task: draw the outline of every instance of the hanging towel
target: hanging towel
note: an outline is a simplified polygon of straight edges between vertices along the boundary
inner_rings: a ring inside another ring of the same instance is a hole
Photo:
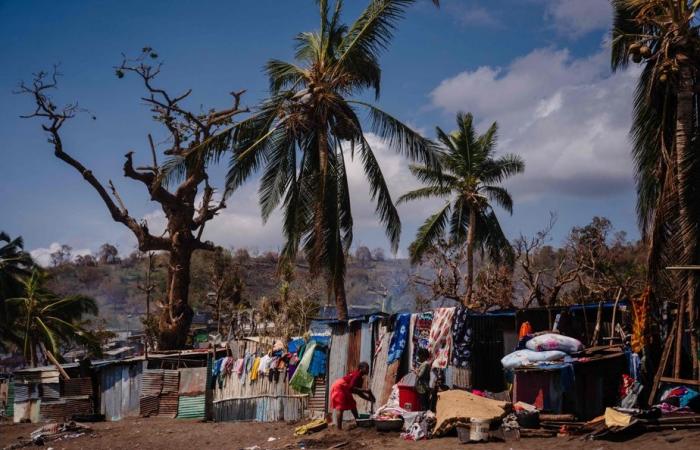
[[[417,313],[413,332],[412,336],[413,348],[412,358],[413,368],[417,368],[420,364],[418,361],[418,350],[421,348],[428,350],[431,327],[433,319],[433,312],[424,312],[422,313]]]
[[[298,365],[290,382],[290,386],[298,392],[302,394],[310,394],[313,387],[314,377],[309,372],[309,368],[314,355],[314,350],[317,345],[315,341],[312,341],[307,344],[304,354]]]
[[[431,327],[429,342],[429,352],[434,359],[432,367],[442,369],[446,368],[450,359],[450,355],[452,348],[452,324],[455,311],[454,307],[450,308],[440,308],[435,310]]]
[[[408,337],[411,317],[411,313],[403,313],[398,315],[392,337],[390,343],[387,364],[390,364],[400,359],[406,346]]]
[[[466,307],[462,306],[457,308],[454,319],[452,329],[453,348],[452,355],[452,365],[459,368],[470,368],[472,344],[472,326],[469,311]]]
[[[255,381],[258,377],[258,371],[260,364],[261,359],[259,357],[255,357],[255,358],[252,365],[250,373],[250,381]]]

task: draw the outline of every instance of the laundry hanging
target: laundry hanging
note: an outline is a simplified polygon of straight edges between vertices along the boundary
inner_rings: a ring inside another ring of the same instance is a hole
[[[458,368],[469,368],[471,363],[472,337],[472,326],[469,311],[465,306],[460,306],[456,310],[452,328],[453,347],[452,354],[452,365]]]
[[[392,338],[390,343],[388,359],[387,363],[390,364],[400,359],[407,344],[409,333],[411,314],[409,313],[403,313],[398,315]]]
[[[443,369],[447,367],[450,359],[450,354],[452,347],[452,324],[455,311],[454,307],[450,308],[440,308],[435,310],[431,327],[429,343],[429,352],[434,359],[431,367]]]
[[[292,378],[290,381],[290,386],[298,392],[302,394],[309,394],[312,390],[314,381],[314,377],[309,372],[309,368],[314,355],[314,350],[317,345],[315,341],[311,341],[306,347],[304,354],[296,369]]]
[[[424,312],[415,314],[416,318],[412,337],[413,345],[412,360],[413,368],[417,368],[420,364],[418,360],[418,350],[422,348],[428,351],[429,347],[430,334],[433,318],[433,314],[431,310],[430,312]]]

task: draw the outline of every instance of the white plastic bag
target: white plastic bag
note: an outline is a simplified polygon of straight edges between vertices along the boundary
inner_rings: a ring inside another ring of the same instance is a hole
[[[545,351],[539,352],[525,349],[523,350],[519,350],[509,354],[502,358],[501,362],[504,368],[508,369],[512,369],[530,365],[541,362],[555,361],[564,359],[566,355],[563,351]]]
[[[545,351],[556,350],[565,352],[570,354],[582,351],[584,347],[582,343],[576,339],[558,334],[550,333],[536,336],[526,342],[526,348],[535,351]]]

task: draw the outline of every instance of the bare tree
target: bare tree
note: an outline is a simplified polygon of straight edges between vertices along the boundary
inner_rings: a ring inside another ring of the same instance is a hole
[[[43,118],[42,129],[48,133],[56,157],[75,169],[93,188],[104,202],[113,220],[129,228],[138,241],[138,249],[143,252],[157,251],[169,253],[167,293],[163,301],[159,323],[159,349],[181,348],[185,342],[194,312],[188,302],[191,257],[195,250],[214,250],[214,243],[201,240],[206,223],[215,217],[226,206],[223,195],[218,202],[214,200],[215,190],[209,183],[208,165],[229,146],[232,133],[228,132],[238,115],[248,110],[239,106],[244,91],[230,93],[234,99],[229,107],[219,110],[212,109],[195,112],[185,108],[182,103],[191,95],[191,89],[175,95],[154,84],[162,66],[152,48],[146,47],[136,59],[130,59],[125,56],[115,70],[119,79],[130,73],[142,81],[147,95],[141,98],[149,107],[155,121],[164,126],[168,135],[163,152],[169,159],[161,166],[157,158],[158,146],[148,134],[151,161],[147,166],[135,167],[132,150],[126,153],[123,168],[124,176],[142,184],[148,192],[150,199],[160,204],[166,218],[166,231],[161,235],[153,235],[145,220],[140,221],[131,216],[111,180],[105,185],[96,178],[92,171],[68,153],[61,137],[62,127],[82,110],[76,102],[60,108],[49,97],[49,91],[56,88],[59,74],[55,66],[52,73],[42,72],[36,73],[31,83],[21,83],[17,92],[30,95],[36,104],[35,111],[23,117]],[[196,206],[196,199],[202,185],[201,203]]]
[[[577,262],[572,261],[570,253],[561,249],[554,249],[547,244],[550,239],[551,232],[558,219],[554,213],[550,213],[550,218],[546,227],[535,234],[531,239],[522,235],[513,243],[516,255],[516,260],[520,270],[520,280],[527,291],[523,299],[523,308],[529,308],[534,302],[539,306],[553,305],[557,303],[560,294],[565,287],[577,281],[581,267]]]

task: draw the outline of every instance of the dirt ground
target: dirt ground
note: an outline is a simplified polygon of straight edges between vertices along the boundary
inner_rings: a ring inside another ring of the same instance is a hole
[[[145,449],[196,450],[200,449],[235,450],[248,448],[277,450],[286,449],[318,449],[337,448],[345,450],[370,449],[453,449],[462,447],[455,436],[418,442],[404,441],[396,433],[384,434],[371,430],[357,428],[348,431],[326,430],[305,437],[297,438],[293,436],[294,425],[282,423],[204,423],[192,420],[153,418],[142,418],[91,424],[92,432],[79,437],[46,443],[43,448],[56,450],[95,449]],[[495,449],[504,450],[551,450],[565,448],[587,450],[638,449],[642,448],[657,450],[669,449],[680,450],[700,449],[700,430],[670,430],[661,432],[648,433],[625,442],[585,441],[578,438],[522,439],[516,442],[475,444],[469,446],[483,450]],[[0,449],[29,437],[30,432],[38,428],[36,424],[0,424]],[[32,446],[24,448],[39,448]]]

